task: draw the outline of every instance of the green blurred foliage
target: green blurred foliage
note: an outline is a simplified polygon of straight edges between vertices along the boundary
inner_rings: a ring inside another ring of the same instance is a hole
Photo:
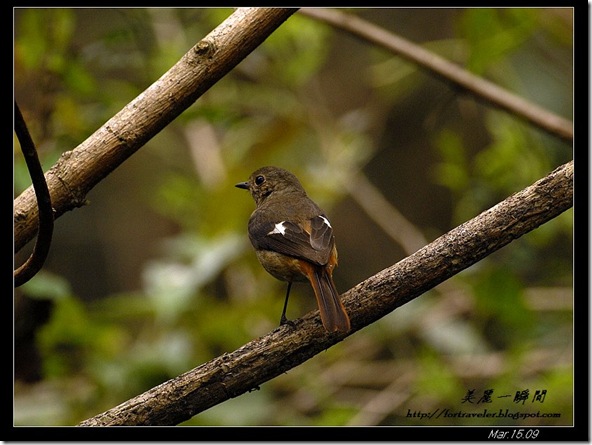
[[[573,156],[569,147],[512,116],[465,99],[385,50],[351,38],[307,17],[295,15],[197,102],[91,192],[91,205],[58,219],[52,253],[42,273],[16,292],[15,298],[49,302],[51,316],[31,333],[40,358],[41,379],[26,382],[16,377],[14,422],[18,425],[74,425],[276,328],[286,287],[259,267],[246,236],[246,223],[254,204],[246,192],[232,187],[262,165],[279,164],[297,173],[311,196],[331,214],[341,254],[335,280],[343,291],[404,256],[396,240],[387,238],[347,194],[345,185],[353,173],[363,171],[388,199],[430,240],[527,186]],[[561,413],[560,418],[514,420],[511,425],[570,425],[573,419],[572,210],[559,217],[304,364],[250,392],[197,415],[182,425],[479,425],[482,420],[447,417],[434,422],[407,415],[411,412],[441,409],[476,411],[483,407],[461,403],[469,389],[480,395],[489,388],[497,395],[547,389],[547,399],[536,409]],[[15,10],[15,92],[46,170],[153,82],[233,10],[222,8],[48,9],[19,8]],[[561,114],[572,112],[572,22],[568,9],[434,9],[353,10],[392,29],[527,98],[544,87],[542,104]],[[287,315],[293,319],[316,308],[309,287],[297,284],[293,290]],[[15,138],[14,196],[31,184]],[[493,400],[491,409],[520,409],[511,397]],[[508,419],[495,419],[486,425],[508,424]],[[24,346],[17,342],[16,355],[24,354]]]
[[[493,67],[497,69],[504,66],[507,61],[508,54],[517,49],[521,48],[538,28],[539,17],[539,11],[517,8],[498,9],[484,8],[475,8],[467,11],[459,22],[459,37],[464,38],[470,49],[466,64],[467,68],[479,75],[485,74],[487,70]]]

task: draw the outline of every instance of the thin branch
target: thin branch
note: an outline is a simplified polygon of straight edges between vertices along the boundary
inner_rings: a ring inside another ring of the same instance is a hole
[[[75,149],[64,153],[58,161],[46,174],[46,179],[51,195],[56,218],[68,211],[85,204],[88,192],[193,103],[256,48],[296,10],[279,8],[239,8],[227,19],[193,47],[174,66]],[[14,208],[15,251],[17,252],[34,237],[37,227],[37,207],[31,186],[15,199]]]
[[[428,242],[421,232],[394,207],[384,196],[368,179],[362,171],[356,174],[354,178],[348,181],[344,181],[344,187],[346,187],[350,195],[355,201],[378,226],[389,236],[401,246],[408,255],[412,254]]]
[[[573,201],[573,160],[525,189],[511,196],[467,222],[457,227],[396,264],[380,272],[346,292],[342,297],[352,323],[352,330],[346,334],[327,334],[322,326],[316,310],[293,322],[293,326],[284,325],[230,353],[226,353],[105,412],[82,422],[81,426],[132,425],[176,425],[211,407],[249,391],[258,389],[261,384],[289,370],[344,339],[348,336],[386,315],[516,239],[571,208]]]
[[[396,55],[403,57],[450,83],[467,91],[479,98],[533,124],[547,132],[568,142],[573,143],[573,123],[568,120],[553,113],[482,78],[475,75],[455,64],[428,50],[401,37],[389,32],[354,15],[331,9],[302,8],[300,12],[312,18],[323,21],[350,33],[387,49]]]
[[[54,220],[53,212],[50,194],[48,188],[38,156],[36,148],[28,130],[26,123],[16,102],[15,103],[15,131],[21,147],[32,182],[38,206],[38,211],[39,217],[37,237],[33,251],[25,263],[20,266],[14,273],[14,283],[15,287],[20,286],[30,280],[42,267],[48,255],[53,234]]]

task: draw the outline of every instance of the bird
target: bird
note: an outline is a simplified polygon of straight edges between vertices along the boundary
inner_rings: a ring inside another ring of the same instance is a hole
[[[288,323],[286,312],[292,283],[309,281],[313,289],[320,313],[322,324],[327,332],[348,332],[351,328],[349,316],[341,300],[333,280],[333,272],[338,262],[338,255],[332,226],[325,212],[309,197],[297,177],[292,173],[282,168],[274,166],[265,166],[254,171],[247,181],[237,183],[235,187],[248,190],[255,202],[256,206],[248,221],[248,235],[259,261],[266,271],[279,280],[287,282],[287,290],[279,326]]]

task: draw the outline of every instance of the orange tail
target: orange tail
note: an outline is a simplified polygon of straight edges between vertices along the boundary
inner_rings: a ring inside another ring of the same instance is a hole
[[[316,297],[323,325],[328,332],[340,331],[345,332],[349,331],[351,327],[349,317],[340,299],[339,294],[333,281],[332,277],[324,267],[310,267],[312,269],[308,275]]]

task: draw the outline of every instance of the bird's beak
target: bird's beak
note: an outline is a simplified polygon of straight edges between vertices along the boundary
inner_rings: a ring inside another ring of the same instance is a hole
[[[244,189],[248,190],[249,189],[249,185],[248,182],[242,182],[235,184],[235,187]]]

